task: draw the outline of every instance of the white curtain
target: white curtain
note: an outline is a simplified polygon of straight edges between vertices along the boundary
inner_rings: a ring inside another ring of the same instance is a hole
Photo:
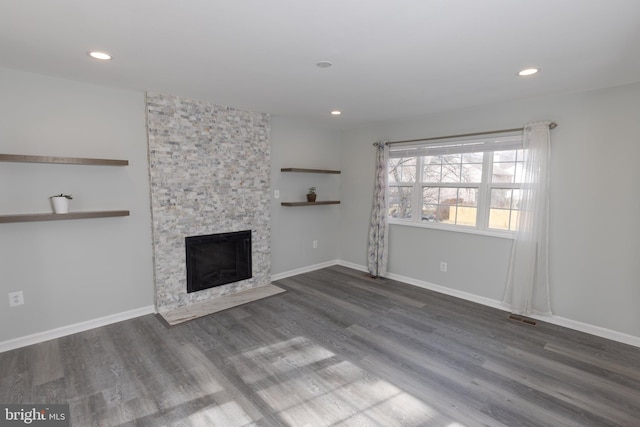
[[[387,170],[388,146],[383,142],[374,143],[376,151],[375,179],[373,200],[369,230],[367,255],[368,253],[368,271],[374,277],[382,276],[386,273],[388,245],[388,222],[387,191],[388,175]]]
[[[525,315],[533,314],[551,315],[549,292],[548,257],[548,237],[550,141],[549,121],[529,123],[524,129],[523,146],[525,150],[524,181],[520,206],[520,213],[516,235],[513,245],[503,303],[514,313]]]

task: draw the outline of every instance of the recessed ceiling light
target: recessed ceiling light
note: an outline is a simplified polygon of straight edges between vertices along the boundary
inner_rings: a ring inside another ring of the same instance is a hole
[[[537,73],[540,70],[537,68],[528,68],[522,70],[517,74],[520,76],[529,76]]]
[[[111,55],[107,53],[98,51],[90,51],[89,54],[92,58],[102,60],[109,60],[111,59]]]
[[[342,114],[341,111],[337,110],[332,110],[330,114],[336,116],[338,116]]]
[[[332,62],[328,61],[320,61],[316,63],[316,66],[320,68],[328,68],[332,66],[333,65]]]

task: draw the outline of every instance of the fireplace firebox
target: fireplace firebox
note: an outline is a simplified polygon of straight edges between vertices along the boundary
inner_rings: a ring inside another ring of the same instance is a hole
[[[234,232],[185,237],[187,278],[187,292],[190,293],[251,278],[252,276],[251,230]]]

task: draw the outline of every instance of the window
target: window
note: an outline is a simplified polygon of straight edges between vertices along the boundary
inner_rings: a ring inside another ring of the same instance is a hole
[[[389,217],[392,223],[420,224],[449,229],[511,232],[517,229],[525,157],[525,152],[522,148],[522,134],[518,133],[460,140],[441,140],[426,144],[399,144],[390,146],[388,167],[389,187],[388,191]]]

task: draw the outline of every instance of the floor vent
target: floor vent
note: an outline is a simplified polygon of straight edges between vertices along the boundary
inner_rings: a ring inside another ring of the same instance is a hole
[[[508,318],[512,320],[518,321],[524,323],[534,326],[538,323],[537,322],[531,319],[520,316],[519,315],[511,314]]]

